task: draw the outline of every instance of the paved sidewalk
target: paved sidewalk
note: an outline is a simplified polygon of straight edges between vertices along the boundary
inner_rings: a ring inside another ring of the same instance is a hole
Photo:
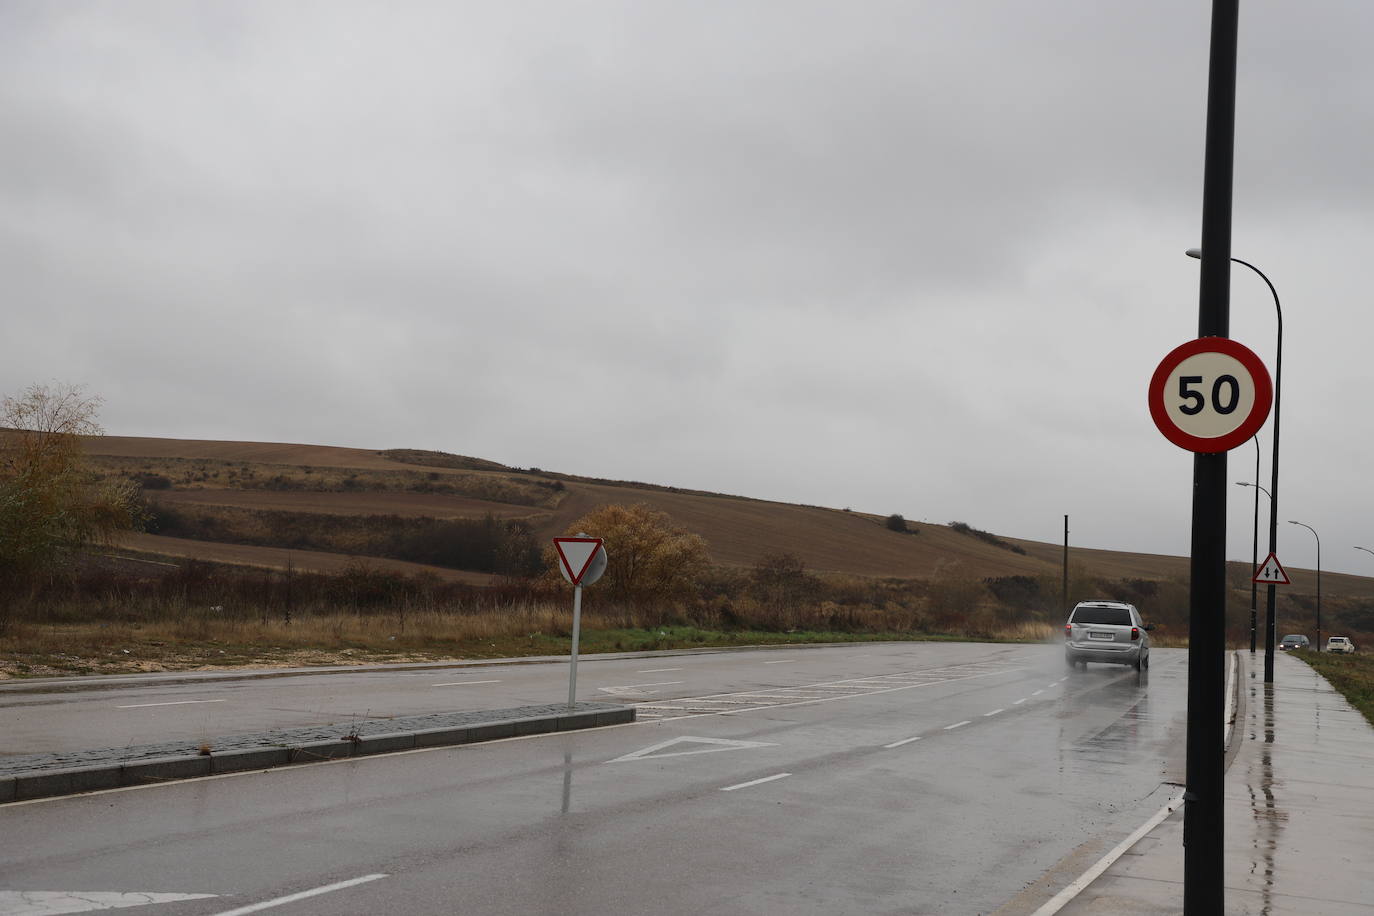
[[[1275,682],[1268,690],[1263,682],[1263,656],[1243,653],[1244,720],[1237,723],[1238,754],[1226,774],[1224,862],[1225,913],[1305,916],[1374,915],[1374,728],[1306,664],[1280,653],[1275,659]],[[1182,811],[1163,821],[1060,912],[1064,914],[1152,914],[1183,912]]]

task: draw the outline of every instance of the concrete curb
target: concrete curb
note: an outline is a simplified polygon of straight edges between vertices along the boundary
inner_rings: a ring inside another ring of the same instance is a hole
[[[0,804],[197,778],[216,775],[434,747],[462,745],[515,737],[626,724],[636,720],[635,707],[608,705],[603,709],[548,715],[510,717],[472,725],[363,736],[353,736],[294,745],[232,750],[196,755],[157,758],[56,770],[42,770],[0,778]]]

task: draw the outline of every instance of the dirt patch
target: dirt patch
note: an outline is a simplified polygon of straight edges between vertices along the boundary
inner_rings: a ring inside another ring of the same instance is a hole
[[[443,580],[479,585],[491,585],[498,577],[493,574],[465,571],[376,557],[357,557],[327,552],[251,546],[192,540],[137,533],[122,533],[114,540],[117,548],[155,556],[204,560],[210,562],[284,570],[289,566],[295,570],[335,574],[345,572],[360,561],[373,570],[394,572],[405,575],[431,574]]]
[[[354,493],[252,490],[248,489],[159,490],[149,495],[155,502],[182,505],[230,507],[258,510],[308,512],[335,515],[393,515],[410,518],[427,517],[442,519],[479,519],[489,515],[499,519],[531,518],[547,514],[535,512],[527,507],[460,496],[396,492]]]

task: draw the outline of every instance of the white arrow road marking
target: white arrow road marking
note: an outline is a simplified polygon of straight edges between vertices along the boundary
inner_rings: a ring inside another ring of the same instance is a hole
[[[645,688],[674,685],[686,683],[682,681],[674,681],[672,682],[659,682],[636,685],[628,685],[598,688],[601,692],[606,692],[614,696],[620,696],[639,693],[656,693],[656,690],[646,690]]]
[[[0,891],[0,916],[46,916],[142,906],[151,904],[210,898],[218,895],[211,894],[110,892],[4,891]]]
[[[778,746],[773,743],[764,742],[744,741],[699,737],[684,736],[671,739],[611,760],[610,763],[651,758],[655,759],[669,757],[773,746]],[[657,753],[665,748],[680,744],[708,745],[689,750],[681,750],[668,753]]]

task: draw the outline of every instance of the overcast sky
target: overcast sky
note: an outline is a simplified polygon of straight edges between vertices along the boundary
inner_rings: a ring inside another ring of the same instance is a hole
[[[1200,228],[1209,8],[1203,0],[954,0],[518,2],[59,2],[0,2],[0,277],[7,333],[0,337],[0,394],[52,380],[82,384],[105,399],[101,420],[110,434],[437,449],[530,466],[972,525],[1006,535],[1058,542],[1067,513],[1076,545],[1187,554],[1192,457],[1160,436],[1146,409],[1146,384],[1163,355],[1197,333]],[[1315,538],[1284,520],[1301,519],[1322,535],[1322,568],[1374,575],[1374,516],[1371,418],[1374,252],[1374,6],[1361,0],[1242,4],[1233,251],[1269,274],[1285,307],[1279,557],[1289,566],[1315,565]],[[1275,313],[1262,280],[1235,267],[1231,333],[1274,367]],[[1250,557],[1253,491],[1231,488],[1228,557]],[[1255,479],[1255,447],[1231,453],[1231,480]],[[1264,427],[1262,481],[1269,484],[1270,431]]]

